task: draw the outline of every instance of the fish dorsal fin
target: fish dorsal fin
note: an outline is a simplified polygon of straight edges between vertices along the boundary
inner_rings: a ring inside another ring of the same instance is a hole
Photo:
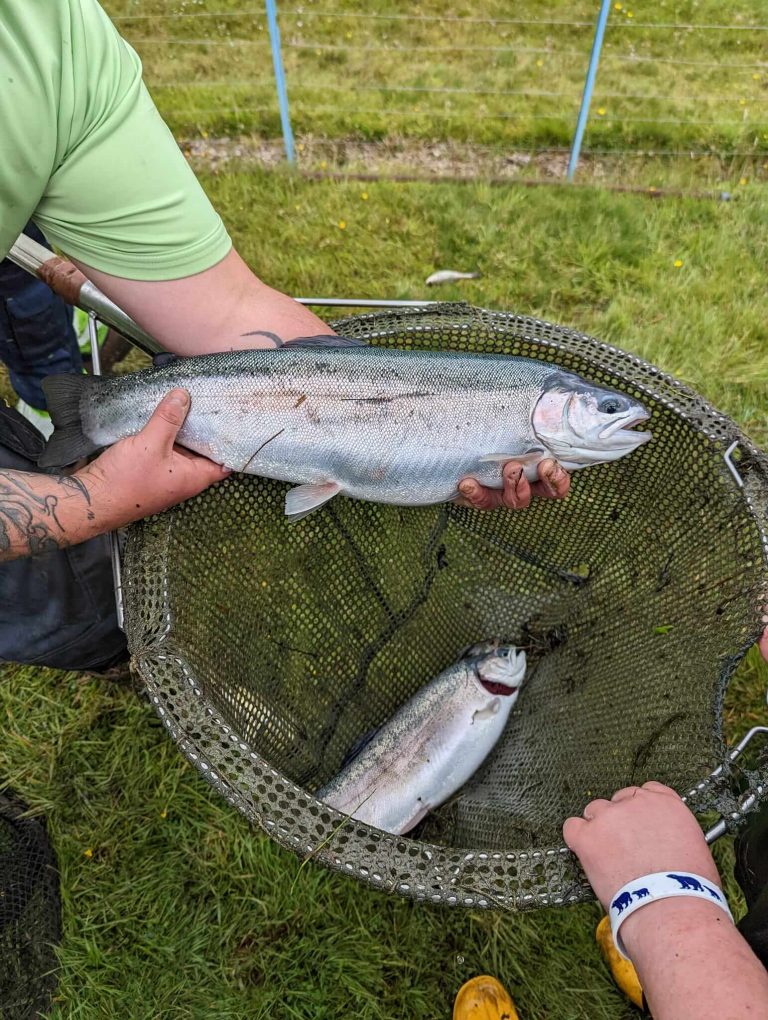
[[[152,359],[154,369],[155,368],[161,368],[178,360],[179,356],[173,353],[164,351],[154,355]]]
[[[297,486],[287,491],[285,499],[285,515],[291,523],[300,520],[330,500],[341,491],[341,485],[334,481],[320,483],[309,483]]]
[[[300,347],[304,348],[349,347],[369,346],[362,341],[348,337],[344,337],[335,335],[320,335],[309,337],[301,337],[286,342],[285,347],[290,348]]]

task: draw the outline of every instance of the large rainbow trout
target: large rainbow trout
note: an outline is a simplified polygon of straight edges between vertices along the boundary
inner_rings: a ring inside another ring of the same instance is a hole
[[[458,481],[469,474],[485,485],[500,488],[503,461],[522,460],[528,477],[535,479],[539,460],[553,458],[569,471],[622,458],[652,437],[631,428],[649,417],[642,405],[620,393],[603,389],[546,362],[526,358],[453,352],[390,350],[362,345],[324,346],[337,338],[312,338],[275,349],[228,352],[171,360],[161,366],[119,377],[51,376],[44,385],[55,430],[40,461],[40,466],[63,466],[124,437],[136,434],[146,423],[161,398],[175,386],[189,390],[192,406],[177,439],[180,444],[236,471],[298,483],[286,496],[286,515],[297,520],[340,493],[356,499],[403,505],[435,504],[456,497]]]

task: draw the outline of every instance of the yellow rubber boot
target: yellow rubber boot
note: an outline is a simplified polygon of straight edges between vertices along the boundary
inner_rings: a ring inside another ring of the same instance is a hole
[[[643,1009],[643,991],[637,973],[632,963],[621,956],[615,946],[612,935],[609,917],[605,915],[600,921],[596,930],[596,940],[604,959],[608,965],[614,980],[619,989],[639,1008]]]
[[[511,998],[504,987],[494,977],[481,975],[466,982],[459,990],[454,1003],[453,1020],[520,1020]]]

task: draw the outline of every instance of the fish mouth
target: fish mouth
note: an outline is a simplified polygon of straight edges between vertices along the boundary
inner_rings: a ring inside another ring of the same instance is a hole
[[[650,418],[650,413],[643,411],[638,411],[628,418],[620,418],[616,421],[611,423],[602,430],[599,436],[600,440],[604,440],[618,434],[623,434],[620,438],[631,437],[638,445],[651,439],[653,433],[647,432],[639,432],[631,431],[636,426],[646,421]]]
[[[519,689],[519,685],[510,686],[499,682],[481,679],[480,683],[483,688],[491,694],[495,695],[508,696],[514,693]]]
[[[522,684],[525,675],[526,663],[525,652],[510,645],[497,646],[495,654],[484,656],[480,662],[476,662],[474,668],[474,680],[485,692],[495,696],[510,697],[516,694]]]

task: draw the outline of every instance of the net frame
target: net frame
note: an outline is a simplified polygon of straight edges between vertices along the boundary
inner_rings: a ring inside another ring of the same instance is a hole
[[[58,984],[58,963],[56,950],[62,938],[60,887],[57,858],[43,817],[31,815],[28,807],[12,789],[4,785],[0,790],[0,1015],[6,1020],[35,1020],[49,1010]]]
[[[229,802],[284,847],[371,885],[419,900],[475,907],[521,909],[590,899],[594,897],[572,854],[555,839],[520,842],[511,849],[479,841],[455,846],[430,839],[428,827],[420,838],[391,836],[332,811],[257,749],[228,715],[227,704],[210,697],[205,678],[197,676],[184,649],[174,644],[177,606],[172,592],[175,537],[186,511],[184,506],[131,528],[126,549],[123,587],[127,634],[133,662],[160,717],[188,760]],[[719,812],[722,830],[737,828],[747,811],[765,799],[768,761],[751,768],[742,767],[722,739],[722,706],[727,686],[741,658],[759,634],[768,597],[768,460],[732,421],[683,384],[642,359],[582,333],[511,313],[492,312],[460,304],[443,304],[420,309],[360,315],[334,324],[338,332],[370,342],[402,347],[476,348],[480,335],[483,349],[548,359],[604,385],[613,386],[651,404],[657,414],[682,419],[717,461],[724,485],[753,533],[750,591],[741,593],[750,604],[722,661],[711,702],[717,731],[709,755],[711,767],[693,775],[693,783],[674,784],[697,812]],[[244,500],[266,493],[261,480],[232,477],[221,490],[238,488]],[[432,514],[454,521],[472,512],[437,507]],[[253,711],[270,714],[262,702]]]

